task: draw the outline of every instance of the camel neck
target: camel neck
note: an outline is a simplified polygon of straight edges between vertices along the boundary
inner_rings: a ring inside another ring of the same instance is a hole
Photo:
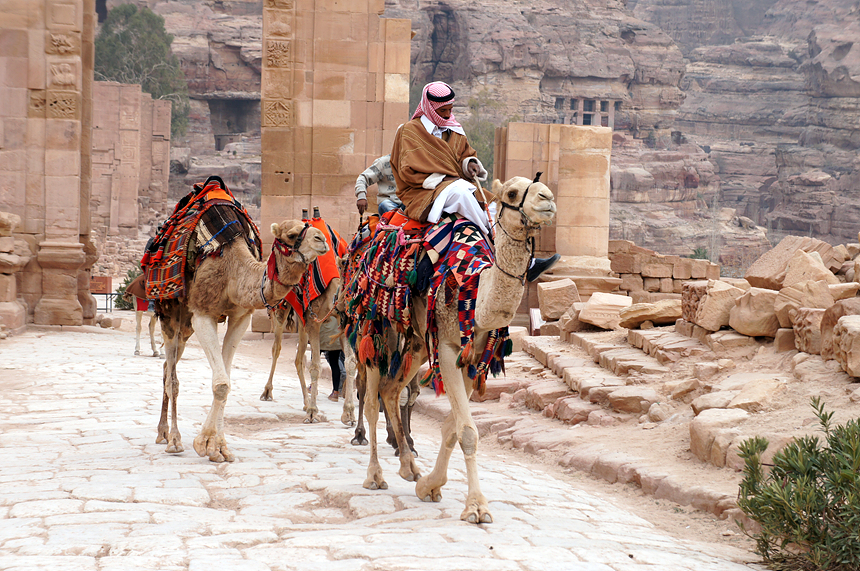
[[[522,275],[526,272],[531,256],[531,252],[528,241],[516,237],[518,233],[501,230],[496,233],[495,251],[496,263],[482,272],[479,284],[475,317],[476,327],[485,330],[497,329],[510,324],[521,302],[524,285],[518,276]]]

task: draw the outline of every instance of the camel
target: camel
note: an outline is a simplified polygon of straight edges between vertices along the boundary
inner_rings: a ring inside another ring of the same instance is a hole
[[[177,424],[177,402],[179,384],[176,374],[176,366],[192,333],[196,333],[212,370],[213,403],[199,434],[194,440],[193,447],[199,456],[207,456],[211,462],[232,462],[235,458],[228,448],[224,433],[224,409],[231,386],[230,373],[233,356],[249,324],[254,310],[273,306],[285,296],[290,286],[297,283],[311,262],[328,251],[328,245],[322,232],[297,220],[288,220],[271,226],[274,242],[270,259],[274,265],[274,279],[267,278],[267,263],[258,259],[241,236],[224,246],[220,256],[210,256],[201,261],[187,282],[186,297],[156,302],[165,344],[167,359],[164,365],[164,391],[157,443],[167,442],[167,453],[178,453],[184,450]],[[227,330],[221,347],[217,333],[217,323],[225,317],[227,321]],[[170,407],[170,425],[166,419]]]
[[[447,467],[454,447],[458,442],[465,456],[469,492],[461,519],[473,523],[489,523],[493,521],[486,498],[481,492],[477,468],[478,432],[469,410],[469,399],[475,387],[466,367],[482,355],[491,333],[510,324],[522,299],[526,274],[533,254],[533,240],[541,226],[552,222],[556,209],[552,192],[543,184],[521,177],[514,177],[503,184],[496,179],[491,191],[501,203],[495,239],[495,263],[483,271],[480,277],[475,306],[473,348],[470,356],[461,356],[461,334],[456,299],[445,299],[446,286],[439,287],[434,317],[438,330],[438,361],[445,390],[452,409],[442,426],[442,442],[433,471],[422,477],[410,448],[406,444],[397,403],[402,389],[427,359],[427,347],[424,341],[428,326],[427,292],[415,296],[411,310],[414,336],[403,343],[402,350],[412,352],[411,364],[392,377],[373,367],[366,367],[367,386],[364,401],[365,414],[370,427],[376,427],[379,410],[376,394],[378,389],[386,408],[394,413],[391,417],[400,451],[400,476],[409,481],[416,481],[416,495],[424,501],[441,501],[441,488],[447,483]],[[363,487],[370,489],[387,489],[377,455],[376,430],[370,430],[371,456]],[[398,347],[395,334],[388,334],[385,343],[388,356]],[[466,361],[463,368],[458,367],[458,355]]]
[[[304,314],[304,325],[298,319],[297,326],[299,336],[295,364],[301,385],[306,416],[303,422],[312,423],[327,420],[317,407],[318,384],[320,370],[320,349],[333,342],[321,337],[321,331],[326,320],[322,318],[331,314],[341,285],[341,278],[335,278],[329,284],[324,293],[311,302]],[[296,317],[291,307],[281,303],[271,314],[273,322],[274,339],[272,349],[272,363],[269,378],[260,399],[266,401],[272,401],[273,377],[281,349],[283,332],[288,322]],[[346,379],[342,388],[344,403],[341,421],[349,427],[356,424],[354,395],[355,371],[355,360],[345,336],[339,334],[337,342],[345,353]],[[305,355],[308,341],[311,347],[311,362],[310,366],[311,384],[309,391],[305,381]]]
[[[158,351],[155,340],[155,327],[157,319],[155,312],[151,310],[151,306],[148,300],[139,297],[132,292],[135,283],[140,282],[139,288],[143,288],[142,281],[143,276],[141,275],[128,286],[122,296],[123,300],[131,305],[135,309],[136,329],[136,339],[134,355],[140,355],[140,342],[142,327],[142,319],[144,315],[149,316],[149,334],[152,353],[153,357],[163,356]]]

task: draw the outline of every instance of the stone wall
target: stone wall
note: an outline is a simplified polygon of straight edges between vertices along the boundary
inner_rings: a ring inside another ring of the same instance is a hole
[[[15,236],[25,241],[32,256],[28,264],[16,276],[16,291],[35,323],[75,325],[94,322],[96,302],[89,292],[89,268],[97,257],[89,239],[90,219],[85,213],[89,204],[90,138],[94,50],[95,0],[4,0],[0,14],[0,120],[0,210],[19,216],[22,222]]]
[[[137,238],[139,226],[155,224],[167,207],[167,194],[169,170],[170,120],[171,103],[167,101],[153,100],[149,94],[142,93],[140,86],[110,82],[95,82],[93,133],[93,169],[90,207],[93,229],[102,241],[120,236]]]

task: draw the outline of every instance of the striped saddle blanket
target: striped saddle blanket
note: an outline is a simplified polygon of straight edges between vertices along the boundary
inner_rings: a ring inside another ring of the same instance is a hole
[[[141,264],[146,280],[146,298],[156,300],[180,299],[186,296],[186,285],[199,263],[207,257],[221,255],[223,247],[239,237],[243,238],[256,259],[262,259],[261,240],[259,231],[243,206],[233,196],[220,179],[216,182],[209,179],[205,184],[194,184],[194,190],[179,202],[148,250],[144,253]]]

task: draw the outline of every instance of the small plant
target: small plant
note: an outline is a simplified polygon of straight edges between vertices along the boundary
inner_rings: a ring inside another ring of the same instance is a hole
[[[138,262],[138,265],[128,270],[127,274],[122,284],[117,287],[116,292],[117,296],[114,301],[114,305],[117,309],[126,310],[131,310],[135,309],[134,304],[134,300],[128,301],[124,297],[127,288],[135,278],[136,278],[143,273]]]
[[[740,485],[738,505],[746,515],[761,526],[760,532],[750,533],[741,525],[743,532],[756,541],[756,551],[772,569],[783,571],[855,571],[860,568],[860,448],[860,419],[852,419],[843,425],[831,426],[833,412],[825,412],[819,397],[813,397],[812,404],[825,435],[826,447],[821,447],[817,436],[798,437],[775,455],[770,472],[765,474],[760,457],[769,444],[765,438],[757,437],[744,441],[738,450],[745,463],[743,480]]]
[[[704,247],[698,247],[693,250],[693,253],[689,257],[693,259],[709,259],[708,249]]]

